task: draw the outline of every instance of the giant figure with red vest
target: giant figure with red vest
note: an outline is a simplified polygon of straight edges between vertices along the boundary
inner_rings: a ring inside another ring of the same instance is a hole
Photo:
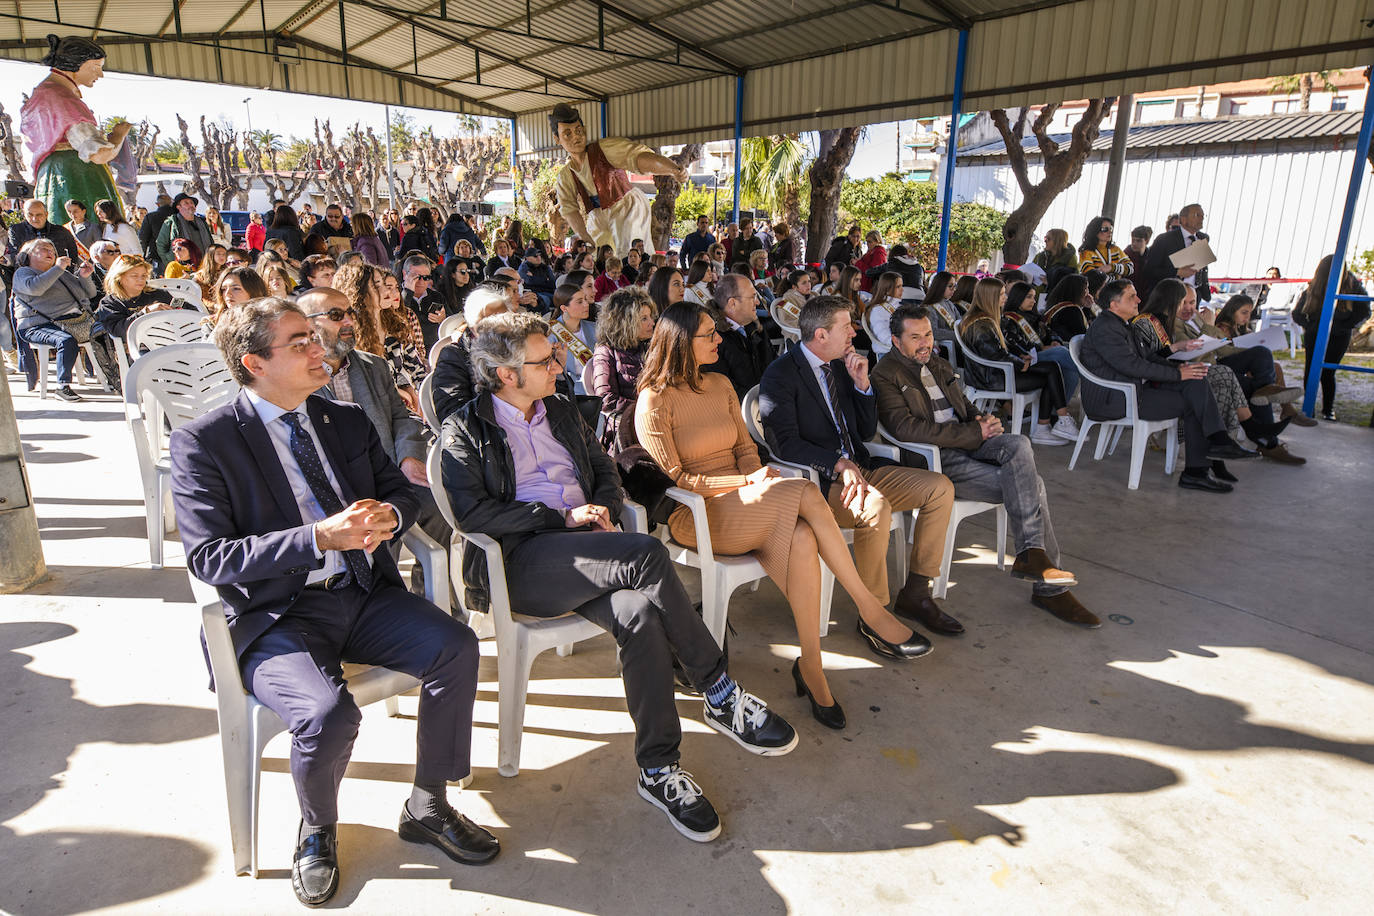
[[[651,213],[649,200],[643,192],[631,186],[626,171],[631,170],[642,174],[671,175],[681,182],[688,181],[688,172],[670,159],[635,141],[621,137],[609,137],[588,144],[586,130],[578,111],[569,104],[561,103],[555,106],[549,117],[552,133],[570,158],[557,179],[555,191],[560,212],[576,235],[597,245],[610,245],[617,256],[624,256],[634,239],[651,239]]]

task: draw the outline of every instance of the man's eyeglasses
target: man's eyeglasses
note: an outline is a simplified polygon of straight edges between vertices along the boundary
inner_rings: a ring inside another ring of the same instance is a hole
[[[553,371],[556,366],[561,369],[561,363],[558,362],[558,355],[556,351],[550,354],[550,356],[545,359],[537,361],[524,361],[524,365],[535,366],[541,366],[546,370]]]
[[[285,349],[289,349],[293,352],[299,355],[303,355],[309,351],[310,347],[317,343],[313,338],[306,337],[300,339],[294,340],[286,344],[269,346],[268,350]]]
[[[346,316],[350,319],[356,319],[358,313],[356,309],[351,307],[347,309],[336,307],[324,311],[308,314],[308,318],[326,317],[331,321],[336,323],[342,321]]]
[[[412,275],[412,282],[419,282],[432,283],[433,281],[432,276],[428,274],[422,275],[415,274],[417,275]]]

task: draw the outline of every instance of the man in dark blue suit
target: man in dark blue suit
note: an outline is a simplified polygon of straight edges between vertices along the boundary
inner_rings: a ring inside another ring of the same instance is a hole
[[[876,400],[869,379],[867,360],[853,349],[854,330],[847,301],[837,296],[820,296],[805,304],[799,317],[800,344],[768,366],[759,385],[761,419],[768,446],[775,458],[813,468],[840,527],[854,529],[854,563],[875,599],[885,605],[890,601],[886,557],[892,513],[917,509],[908,576],[893,605],[893,612],[947,636],[963,633],[962,624],[939,608],[930,594],[930,579],[940,573],[945,536],[954,505],[953,484],[941,474],[910,468],[871,455],[864,444],[877,430]]]
[[[460,863],[488,862],[500,849],[495,837],[456,812],[446,799],[446,784],[468,776],[472,717],[479,655],[476,638],[466,626],[405,589],[389,551],[375,549],[414,522],[419,505],[410,483],[390,459],[362,408],[310,395],[329,381],[321,348],[300,308],[281,299],[262,299],[224,313],[214,337],[242,391],[236,399],[175,431],[171,439],[172,478],[177,517],[191,573],[219,590],[244,682],[258,700],[282,717],[293,736],[291,767],[302,815],[293,867],[293,887],[300,902],[313,906],[326,902],[337,890],[337,792],[362,718],[341,674],[343,661],[377,665],[410,673],[422,681],[414,789],[401,814],[399,833],[407,841],[431,843]]]

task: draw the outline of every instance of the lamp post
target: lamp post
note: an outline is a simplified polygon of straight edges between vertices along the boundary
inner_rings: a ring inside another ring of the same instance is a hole
[[[247,117],[248,133],[251,135],[253,131],[251,121],[251,109],[249,105],[252,97],[248,97],[241,100],[245,107]]]

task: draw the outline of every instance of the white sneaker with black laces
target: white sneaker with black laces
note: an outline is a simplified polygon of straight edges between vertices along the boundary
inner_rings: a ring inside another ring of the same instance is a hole
[[[637,787],[639,795],[667,814],[675,829],[691,840],[704,843],[714,840],[721,834],[720,820],[715,810],[691,775],[676,764],[670,764],[651,777],[640,768]]]
[[[704,719],[709,726],[730,737],[747,751],[763,756],[782,756],[794,749],[798,742],[798,737],[793,727],[780,716],[770,710],[764,702],[736,685],[734,692],[727,697],[720,708],[714,707],[709,700],[705,702]]]

